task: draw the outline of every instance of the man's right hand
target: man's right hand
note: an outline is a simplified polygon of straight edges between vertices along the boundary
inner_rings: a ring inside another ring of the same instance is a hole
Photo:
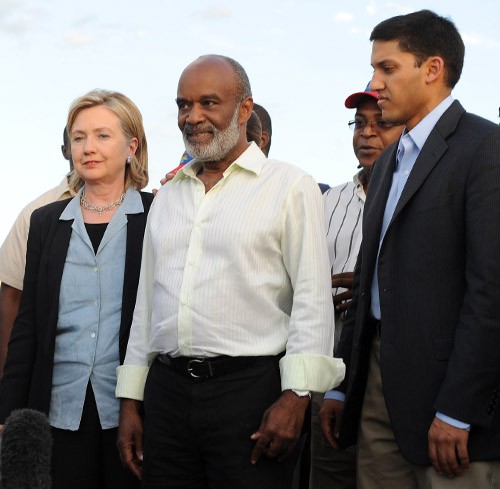
[[[320,410],[319,415],[322,432],[326,439],[333,448],[338,449],[338,440],[344,409],[344,402],[331,399],[324,399]]]
[[[344,288],[348,290],[340,293],[333,296],[334,307],[337,312],[344,312],[349,307],[352,297],[352,291],[354,280],[354,272],[345,272],[341,273],[332,275],[332,288]]]
[[[160,181],[161,186],[162,186],[174,178],[175,174],[175,173],[170,172],[172,173],[167,173],[164,178],[163,177]],[[154,188],[152,190],[153,195],[157,196],[156,195],[158,191],[158,189]]]
[[[121,460],[123,465],[129,469],[134,475],[140,479],[141,475],[143,456],[143,421],[140,415],[141,402],[136,400],[128,399],[121,399],[119,424],[117,440],[117,445]]]

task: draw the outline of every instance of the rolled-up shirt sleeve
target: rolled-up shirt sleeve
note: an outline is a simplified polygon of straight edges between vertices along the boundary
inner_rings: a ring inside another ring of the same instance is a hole
[[[284,263],[290,278],[293,290],[293,303],[290,318],[286,355],[280,361],[282,389],[292,389],[324,392],[335,387],[344,379],[345,367],[341,359],[333,358],[334,332],[334,312],[331,294],[331,284],[329,260],[324,225],[324,215],[322,199],[318,186],[312,177],[305,175],[296,181],[288,196],[285,209],[282,249]]]

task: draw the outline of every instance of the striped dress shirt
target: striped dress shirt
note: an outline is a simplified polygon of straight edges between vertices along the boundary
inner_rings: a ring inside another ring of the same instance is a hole
[[[331,275],[346,272],[353,272],[361,244],[362,238],[362,221],[364,205],[366,197],[358,173],[354,177],[353,182],[349,182],[330,189],[323,195],[326,232]],[[342,327],[342,315],[336,313],[335,320],[335,347],[338,343]],[[341,288],[332,289],[332,294],[335,295],[345,290]]]
[[[275,355],[287,350],[280,362],[282,388],[324,392],[343,379],[345,368],[342,360],[332,358],[334,325],[327,251],[320,190],[312,177],[292,165],[268,159],[254,143],[225,171],[221,180],[208,193],[196,175],[202,165],[194,160],[179,170],[174,179],[161,188],[152,205],[145,234],[140,282],[133,322],[124,365],[118,368],[117,396],[141,400],[149,365],[158,353],[197,357]]]

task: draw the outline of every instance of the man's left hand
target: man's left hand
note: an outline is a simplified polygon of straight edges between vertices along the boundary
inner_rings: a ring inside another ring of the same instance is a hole
[[[272,458],[276,458],[280,461],[284,460],[292,452],[300,437],[304,420],[304,415],[310,401],[309,396],[298,397],[294,392],[287,390],[282,393],[278,400],[265,411],[259,429],[250,437],[256,443],[251,455],[251,463],[256,464],[262,455]]]
[[[428,432],[428,445],[429,455],[432,465],[439,474],[444,475],[451,478],[462,475],[464,471],[469,467],[469,459],[467,445],[469,434],[467,430],[457,428],[435,417]]]

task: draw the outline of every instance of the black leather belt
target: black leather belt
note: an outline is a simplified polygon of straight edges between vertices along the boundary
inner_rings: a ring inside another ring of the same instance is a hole
[[[179,374],[196,381],[204,380],[224,375],[250,367],[258,361],[264,359],[278,359],[281,357],[267,356],[233,357],[227,356],[223,356],[207,358],[187,357],[183,356],[179,357],[172,357],[167,354],[160,354],[156,357],[161,363],[170,369]]]

